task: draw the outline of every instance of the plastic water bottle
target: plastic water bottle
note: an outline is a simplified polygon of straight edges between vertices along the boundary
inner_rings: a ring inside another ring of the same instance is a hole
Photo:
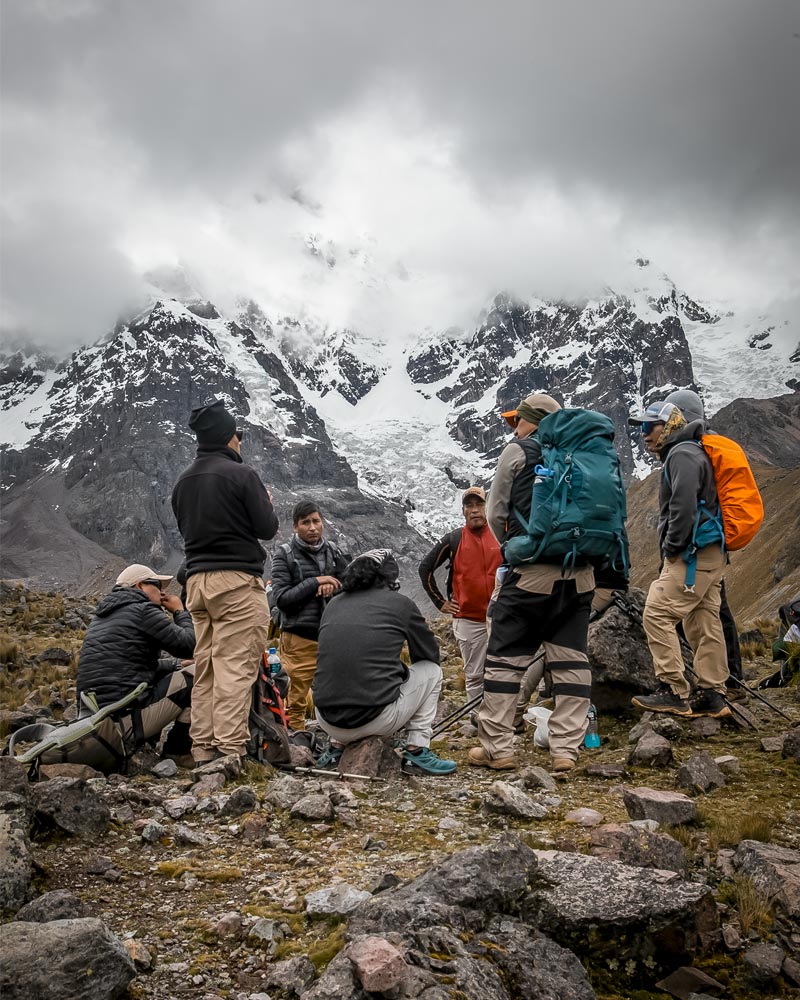
[[[276,647],[270,647],[267,652],[267,661],[269,665],[271,674],[277,674],[281,668],[281,664]]]
[[[594,749],[600,747],[601,741],[598,729],[598,718],[596,709],[594,705],[590,704],[587,716],[588,721],[584,739],[584,746],[588,749]]]

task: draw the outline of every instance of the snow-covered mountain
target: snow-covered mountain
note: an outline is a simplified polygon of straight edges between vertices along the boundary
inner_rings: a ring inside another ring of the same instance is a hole
[[[170,485],[191,458],[193,439],[186,425],[190,408],[214,395],[223,396],[245,422],[245,453],[274,491],[285,525],[291,504],[304,493],[320,494],[335,530],[351,548],[390,541],[411,565],[426,543],[458,521],[460,491],[473,482],[488,483],[507,430],[499,414],[533,390],[550,391],[566,404],[600,409],[614,420],[621,462],[629,479],[650,470],[638,434],[625,423],[631,410],[677,387],[698,387],[712,412],[738,396],[765,398],[800,384],[797,331],[772,318],[742,321],[721,307],[699,303],[640,259],[626,284],[579,304],[498,294],[472,329],[425,332],[409,342],[388,342],[372,334],[280,314],[268,315],[254,303],[243,303],[234,316],[222,318],[212,303],[161,298],[131,322],[60,363],[22,348],[4,354],[0,383],[6,523],[29,516],[32,493],[59,495],[50,505],[77,534],[124,558],[164,565],[177,558],[180,543],[169,506]]]

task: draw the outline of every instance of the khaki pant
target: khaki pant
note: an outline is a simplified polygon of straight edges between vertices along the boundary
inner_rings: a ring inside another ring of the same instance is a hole
[[[726,648],[720,616],[720,585],[726,561],[720,546],[714,544],[699,551],[694,592],[686,592],[684,585],[687,564],[682,560],[665,561],[659,577],[651,584],[644,609],[643,623],[658,680],[669,685],[678,697],[687,698],[692,690],[685,672],[676,626],[682,622],[685,635],[694,653],[694,670],[700,687],[716,690],[723,694],[728,673]]]
[[[191,731],[194,758],[199,762],[210,760],[216,749],[222,753],[243,755],[249,735],[248,718],[251,701],[251,691],[268,637],[269,611],[265,589],[260,579],[244,572],[227,570],[192,574],[187,581],[187,603],[195,629],[195,678],[192,696]]]
[[[282,667],[291,678],[286,707],[288,724],[292,729],[301,731],[305,729],[306,710],[309,692],[316,672],[318,643],[298,636],[289,632],[282,632],[279,653]]]
[[[468,701],[481,696],[483,692],[483,677],[488,637],[486,621],[475,621],[467,619],[454,618],[452,624],[454,636],[458,644],[464,667],[466,695]]]
[[[375,719],[356,729],[343,729],[327,723],[316,710],[317,720],[332,739],[342,744],[347,744],[372,736],[390,737],[403,728],[407,729],[407,746],[429,747],[442,683],[442,673],[440,665],[427,660],[414,662],[409,669],[409,677],[401,686],[396,700],[385,707]]]

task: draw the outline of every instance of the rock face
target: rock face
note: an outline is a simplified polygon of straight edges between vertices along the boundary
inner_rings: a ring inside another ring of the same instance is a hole
[[[30,819],[26,797],[11,791],[2,790],[0,794],[0,913],[18,910],[26,901],[29,894],[33,871],[33,865],[28,834],[30,823]]]
[[[305,904],[306,912],[311,916],[345,915],[350,913],[366,900],[371,898],[370,893],[343,882],[336,885],[306,894]]]
[[[769,896],[777,906],[794,918],[800,917],[800,851],[751,840],[747,840],[740,843],[733,859],[733,864],[741,873],[750,877],[755,885]]]
[[[122,995],[135,975],[135,967],[122,943],[97,918],[54,920],[46,923],[13,922],[0,928],[0,993],[5,1000],[100,1000],[114,1000]]]
[[[591,852],[593,856],[610,860],[614,860],[637,867],[650,868],[685,873],[687,866],[687,860],[684,848],[678,841],[666,834],[637,828],[629,824],[607,824],[593,831],[591,837]]]
[[[393,749],[390,741],[377,737],[369,738],[347,745],[344,750],[339,763],[339,773],[359,774],[371,777],[388,777],[399,774],[401,770],[401,763],[400,759]]]
[[[635,867],[578,854],[537,850],[538,867],[534,885],[523,906],[525,919],[542,928],[563,946],[592,950],[593,956],[615,958],[621,967],[628,961],[660,964],[666,960],[673,966],[677,960],[707,948],[719,924],[713,892],[707,885],[681,881],[675,873]]]
[[[637,694],[650,693],[656,690],[657,684],[645,633],[640,622],[645,596],[643,591],[632,588],[625,596],[625,601],[638,613],[638,620],[613,604],[598,620],[590,624],[588,653],[592,671],[592,701],[600,711],[632,713],[631,698]]]

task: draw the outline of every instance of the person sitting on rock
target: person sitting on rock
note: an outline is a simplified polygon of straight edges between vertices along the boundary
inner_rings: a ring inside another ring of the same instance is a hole
[[[173,577],[158,574],[143,564],[133,564],[120,574],[112,591],[99,602],[80,649],[77,674],[77,695],[93,692],[99,708],[115,703],[144,681],[148,686],[122,722],[130,749],[158,738],[164,728],[173,723],[162,752],[181,766],[191,767],[190,704],[194,667],[191,660],[196,642],[191,617],[177,596],[164,593],[163,588]],[[162,651],[171,655],[160,660]]]
[[[293,512],[294,534],[291,541],[278,547],[272,559],[272,583],[270,602],[280,611],[281,633],[279,654],[282,666],[291,679],[286,708],[289,727],[294,733],[304,731],[307,700],[317,666],[317,641],[321,616],[328,601],[340,588],[340,575],[349,561],[334,544],[324,538],[324,524],[317,502],[305,498],[295,505]]]
[[[438,776],[454,772],[456,762],[442,759],[429,748],[442,682],[438,643],[413,600],[399,593],[399,569],[391,550],[381,549],[366,552],[349,563],[342,575],[342,590],[326,607],[320,623],[317,669],[313,690],[318,722],[331,738],[331,746],[319,763],[321,767],[335,768],[345,745],[371,736],[390,737],[405,727],[408,746],[403,756],[405,770]],[[412,666],[408,668],[400,659],[403,644],[407,642]]]

